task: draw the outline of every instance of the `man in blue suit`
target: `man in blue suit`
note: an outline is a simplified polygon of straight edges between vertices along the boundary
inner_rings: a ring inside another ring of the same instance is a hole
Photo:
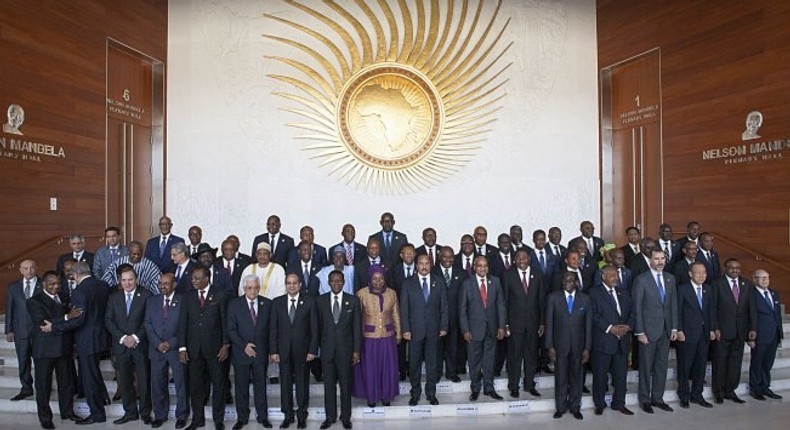
[[[590,290],[593,320],[591,363],[593,376],[593,390],[594,413],[601,416],[606,406],[605,397],[610,374],[614,391],[611,402],[611,408],[625,415],[634,415],[625,405],[626,382],[628,366],[628,357],[631,347],[632,330],[634,326],[634,319],[630,295],[626,290],[619,285],[617,268],[610,265],[602,268],[602,281]]]
[[[104,233],[105,245],[98,248],[94,256],[93,263],[93,273],[97,278],[102,279],[109,267],[121,257],[128,255],[128,250],[126,246],[120,243],[120,228],[111,226],[106,228]]]
[[[161,427],[168,418],[170,398],[168,386],[169,378],[169,370],[173,375],[177,397],[177,402],[175,412],[176,421],[175,428],[180,429],[186,427],[186,420],[189,414],[188,394],[186,383],[186,366],[178,360],[178,349],[185,343],[178,336],[178,326],[182,304],[182,296],[175,293],[175,279],[173,274],[167,273],[161,276],[159,283],[161,295],[149,297],[146,304],[145,320],[144,324],[149,343],[148,353],[151,367],[151,390],[154,418],[151,424],[153,428]]]
[[[185,243],[183,238],[171,234],[171,230],[173,225],[171,220],[167,215],[160,218],[158,225],[161,234],[148,240],[145,250],[145,257],[155,263],[159,268],[162,273],[172,272],[175,266],[171,257],[171,247],[176,243]]]
[[[703,232],[699,237],[698,248],[698,252],[696,256],[696,261],[701,262],[705,265],[707,272],[707,276],[706,283],[710,284],[722,275],[722,270],[719,256],[717,252],[713,249],[714,239],[713,235],[707,232]]]
[[[775,358],[777,348],[783,337],[783,331],[781,315],[779,294],[774,290],[770,288],[770,276],[765,270],[757,269],[753,275],[755,286],[753,294],[757,316],[756,339],[748,343],[751,348],[751,360],[749,370],[749,384],[751,396],[758,400],[763,400],[767,397],[773,399],[782,399],[782,396],[775,393],[770,389],[771,373]]]
[[[31,260],[23,260],[18,267],[23,278],[12,283],[8,287],[6,303],[5,324],[6,340],[14,344],[19,366],[19,378],[22,390],[15,396],[10,401],[18,401],[33,396],[33,379],[31,375],[32,344],[33,338],[33,325],[29,314],[27,310],[26,301],[42,289],[41,284],[36,276],[36,263]]]
[[[404,233],[394,230],[395,221],[393,214],[389,212],[386,212],[381,215],[380,222],[382,229],[378,232],[371,235],[369,239],[376,238],[381,246],[381,251],[382,265],[385,267],[394,267],[398,261],[399,254],[402,246],[408,243],[407,237]]]
[[[533,232],[532,238],[534,246],[531,250],[530,254],[531,266],[539,268],[544,280],[544,284],[548,285],[551,281],[554,274],[558,269],[560,259],[551,252],[546,246],[547,242],[546,234],[543,230],[539,229]]]

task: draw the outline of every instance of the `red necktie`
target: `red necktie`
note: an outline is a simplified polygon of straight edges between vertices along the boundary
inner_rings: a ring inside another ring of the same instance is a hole
[[[480,291],[484,307],[485,308],[487,308],[487,288],[486,284],[485,279],[482,279],[481,282],[480,287]]]
[[[200,308],[203,309],[204,307],[205,301],[204,290],[199,290],[199,294],[200,294],[199,300]]]

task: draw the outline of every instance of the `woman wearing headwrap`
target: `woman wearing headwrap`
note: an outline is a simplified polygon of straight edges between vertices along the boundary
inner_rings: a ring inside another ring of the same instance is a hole
[[[374,407],[378,401],[388,407],[393,398],[399,394],[397,345],[401,338],[401,333],[398,300],[394,290],[387,288],[383,268],[377,264],[368,269],[369,286],[357,292],[362,311],[363,340],[360,363],[355,367],[352,394],[356,397],[367,399],[368,407]]]

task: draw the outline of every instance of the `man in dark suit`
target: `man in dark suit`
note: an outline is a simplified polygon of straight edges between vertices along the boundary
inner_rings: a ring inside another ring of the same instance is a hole
[[[320,338],[321,360],[324,378],[324,405],[326,418],[319,428],[323,430],[329,428],[337,421],[337,387],[339,383],[341,398],[341,410],[340,419],[345,429],[351,429],[351,398],[352,366],[358,364],[360,359],[361,333],[361,311],[359,301],[356,297],[343,292],[344,279],[342,271],[332,271],[329,276],[330,292],[319,296],[316,302],[320,324]]]
[[[33,396],[33,379],[31,375],[32,344],[34,327],[27,309],[26,301],[41,290],[40,282],[36,275],[36,265],[34,261],[28,259],[21,262],[18,267],[23,278],[10,284],[7,291],[5,318],[5,327],[6,341],[13,343],[19,365],[19,379],[21,386],[21,391],[10,400],[17,401]]]
[[[184,243],[176,243],[172,245],[170,253],[173,264],[172,269],[168,272],[174,274],[176,281],[176,292],[183,295],[188,293],[193,290],[191,275],[199,265],[191,260],[189,252],[189,247]]]
[[[160,230],[160,234],[149,239],[146,244],[144,257],[153,262],[157,265],[162,273],[173,273],[174,263],[171,257],[171,247],[177,243],[184,243],[184,239],[180,237],[173,235],[171,231],[173,224],[169,217],[164,216],[159,219],[158,226]]]
[[[300,284],[307,294],[314,296],[318,296],[320,283],[316,275],[324,266],[320,265],[317,261],[313,259],[315,255],[309,242],[302,240],[297,248],[298,259],[289,264],[288,274],[296,274],[300,281]]]
[[[712,288],[714,292],[713,296],[716,339],[714,343],[714,353],[712,371],[712,389],[715,402],[721,404],[724,398],[729,399],[736,403],[744,403],[735,393],[740,381],[744,347],[746,341],[752,341],[756,338],[757,317],[753,295],[753,285],[746,279],[740,276],[741,270],[741,263],[735,259],[728,259],[725,263],[725,275],[713,281]],[[700,242],[704,243],[707,234],[700,235]],[[699,261],[702,252],[698,252],[697,256]]]
[[[227,311],[227,335],[233,346],[231,359],[234,369],[234,381],[236,400],[237,421],[232,430],[239,430],[247,424],[250,415],[249,398],[249,386],[252,381],[257,421],[265,428],[273,427],[268,419],[268,407],[266,379],[269,356],[269,329],[272,316],[272,301],[259,295],[260,289],[260,280],[255,274],[249,274],[242,280],[244,295],[230,300]]]
[[[415,262],[416,256],[416,251],[412,243],[406,243],[401,248],[398,258],[398,262],[386,272],[387,284],[391,288],[397,293],[398,297],[400,297],[402,286],[405,280],[412,277],[416,274],[416,266]]]
[[[700,224],[695,221],[691,221],[687,223],[687,234],[682,239],[678,240],[681,250],[685,244],[690,241],[695,242],[699,247],[699,242]]]
[[[498,251],[493,254],[489,262],[490,264],[490,274],[501,279],[502,275],[514,264],[515,252],[512,247],[510,236],[507,234],[503,233],[498,236],[497,244],[498,242]]]
[[[460,240],[460,249],[454,260],[454,266],[464,271],[467,278],[468,277],[474,276],[474,268],[475,246],[473,236],[465,233]]]
[[[384,267],[392,267],[398,262],[398,258],[402,246],[408,243],[407,236],[399,231],[394,230],[395,221],[392,213],[386,212],[381,215],[380,222],[382,229],[378,232],[371,235],[370,238],[377,238],[381,246],[381,256]]]
[[[610,375],[614,391],[611,402],[611,408],[625,415],[634,415],[625,405],[625,399],[628,364],[628,357],[631,347],[631,335],[634,324],[634,318],[630,295],[619,284],[617,267],[605,266],[602,271],[602,281],[590,290],[593,324],[591,361],[593,377],[593,390],[594,414],[601,415],[606,407],[605,396]]]
[[[643,237],[640,242],[640,254],[633,257],[628,267],[631,271],[634,278],[650,270],[650,263],[652,252],[657,247],[655,240],[650,237]]]
[[[533,232],[532,238],[534,246],[531,250],[530,255],[531,264],[540,269],[544,281],[547,287],[554,274],[559,268],[559,263],[560,259],[551,252],[546,245],[547,243],[546,233],[542,230],[538,229]]]
[[[214,262],[214,268],[223,269],[230,278],[231,284],[233,288],[234,292],[240,283],[242,272],[253,261],[244,255],[236,255],[236,249],[233,241],[226,239],[221,243],[221,257]]]
[[[247,261],[254,262],[252,256],[239,252],[240,246],[240,241],[236,235],[231,234],[227,236],[226,240],[230,241],[234,245],[235,251],[235,258],[243,259]]]
[[[559,270],[554,274],[550,291],[562,291],[562,276],[566,273],[574,273],[577,277],[579,281],[578,289],[583,292],[592,287],[593,283],[594,272],[589,264],[582,265],[581,255],[579,250],[571,248],[566,252],[564,261],[560,265]],[[581,242],[577,242],[579,248],[583,249],[586,246]]]
[[[121,257],[128,255],[128,248],[124,245],[120,243],[120,228],[111,226],[105,229],[104,235],[105,245],[98,248],[94,256],[94,260],[92,266],[92,271],[97,278],[101,279],[111,264],[118,260]]]
[[[381,265],[385,270],[385,274],[389,269],[391,267],[386,264],[383,258],[380,254],[381,248],[381,244],[377,238],[369,238],[366,248],[366,254],[365,258],[354,265],[354,291],[357,291],[368,286],[368,278],[367,274],[371,266],[376,265]]]
[[[227,271],[220,267],[215,266],[216,254],[217,249],[212,247],[206,243],[201,243],[198,247],[196,253],[192,255],[191,260],[195,261],[196,263],[209,269],[211,275],[209,281],[211,285],[214,285],[226,291],[230,298],[236,295],[238,284],[233,284],[230,276]]]
[[[446,286],[443,277],[431,275],[431,263],[427,254],[417,258],[417,275],[404,280],[400,296],[400,321],[404,340],[409,341],[409,376],[411,385],[409,406],[414,406],[418,403],[422,392],[420,381],[424,361],[426,369],[426,380],[425,389],[426,397],[432,406],[440,404],[436,397],[436,384],[438,380],[438,346],[440,339],[447,335],[449,323]]]
[[[714,236],[706,231],[699,236],[698,251],[696,258],[696,261],[703,263],[706,267],[708,277],[707,277],[706,282],[710,284],[716,279],[720,277],[722,273],[720,260],[717,252],[713,248]]]
[[[79,376],[90,411],[90,415],[77,423],[85,425],[106,421],[106,414],[104,409],[105,399],[109,398],[100,369],[99,362],[101,357],[108,349],[108,336],[105,325],[105,316],[110,288],[107,284],[92,277],[90,267],[87,262],[77,262],[72,268],[72,274],[77,284],[71,295],[71,307],[84,310],[81,315],[64,323],[63,330],[75,330],[75,341],[78,360]]]
[[[509,230],[509,237],[511,242],[511,246],[514,252],[519,250],[523,248],[527,250],[528,252],[532,250],[532,248],[523,242],[523,230],[521,226],[517,225],[512,225]]]
[[[630,296],[632,291],[633,279],[633,274],[630,269],[627,268],[625,264],[625,259],[622,251],[617,249],[610,252],[613,264],[617,270],[618,280],[618,284],[624,292]],[[594,285],[600,284],[600,278],[598,281],[594,281]]]
[[[160,276],[159,287],[162,295],[148,297],[147,302],[144,323],[149,345],[148,352],[151,368],[151,388],[154,417],[151,426],[155,428],[161,427],[168,417],[170,400],[168,385],[170,372],[172,372],[177,398],[175,413],[176,421],[175,428],[180,429],[186,427],[186,420],[189,414],[188,395],[186,381],[186,366],[178,360],[178,350],[184,343],[178,336],[178,325],[183,302],[182,295],[175,293],[175,280],[174,275],[167,273]]]
[[[188,248],[188,255],[190,256],[194,255],[198,253],[198,249],[202,241],[202,228],[196,225],[192,225],[188,230],[188,235],[189,243],[187,244]],[[192,261],[197,261],[194,257]]]
[[[114,421],[114,424],[122,424],[142,418],[144,424],[151,424],[151,414],[149,363],[147,356],[148,342],[144,324],[146,301],[151,295],[146,289],[137,287],[137,276],[133,268],[126,266],[120,273],[121,289],[113,292],[109,297],[105,320],[106,327],[112,338],[112,352],[116,359],[118,388],[122,398],[124,413],[122,417]]]
[[[85,241],[83,235],[79,234],[74,234],[69,237],[69,245],[73,252],[71,252],[60,255],[57,260],[56,266],[57,270],[61,275],[64,273],[63,268],[64,262],[68,259],[72,259],[77,262],[86,262],[92,269],[94,261],[94,254],[85,250]]]
[[[452,247],[446,246],[439,250],[439,264],[434,267],[433,276],[440,276],[445,280],[448,308],[448,332],[446,336],[440,337],[437,356],[438,362],[437,366],[439,376],[443,374],[454,383],[460,383],[459,367],[465,367],[466,355],[466,346],[460,333],[458,307],[459,291],[466,276],[464,271],[454,265],[454,253]]]
[[[487,230],[482,226],[478,226],[473,230],[474,248],[475,256],[484,256],[488,260],[489,270],[493,259],[498,251],[497,247],[494,246],[487,243]]]
[[[356,234],[355,231],[355,227],[351,224],[345,224],[342,229],[341,234],[343,238],[343,241],[331,247],[330,250],[334,250],[338,246],[342,246],[345,252],[346,260],[346,264],[352,266],[364,260],[367,254],[365,246],[355,241]]]
[[[267,232],[256,236],[253,241],[251,255],[256,255],[258,248],[258,244],[262,242],[268,243],[272,247],[271,254],[271,260],[284,268],[282,269],[287,269],[288,260],[294,248],[294,240],[289,236],[284,234],[280,231],[281,223],[279,216],[275,215],[271,215],[267,220]]]
[[[552,252],[558,261],[562,261],[565,257],[565,253],[567,252],[567,248],[561,244],[562,234],[561,229],[555,226],[550,228],[548,232],[548,237],[549,243],[548,248],[549,252]]]
[[[679,284],[690,282],[691,279],[689,273],[690,266],[695,262],[698,251],[697,244],[691,240],[685,243],[682,252],[682,257],[676,260],[673,270],[676,280]]]
[[[309,247],[309,260],[317,267],[317,271],[329,264],[327,252],[326,248],[318,244],[314,243],[314,231],[312,227],[307,225],[300,228],[300,244],[305,241]],[[288,265],[288,270],[292,270],[291,267],[293,265],[298,266],[301,258],[302,258],[297,246],[290,253]]]
[[[205,426],[204,403],[209,391],[209,384],[213,385],[212,400],[212,414],[216,430],[224,430],[225,379],[222,369],[224,361],[228,359],[229,349],[229,341],[226,328],[227,294],[219,288],[209,285],[209,270],[204,267],[197,267],[192,273],[193,291],[183,295],[183,307],[180,313],[178,337],[184,341],[179,347],[179,361],[188,365],[189,383],[193,416],[192,421],[188,429],[192,430]]]
[[[555,419],[561,418],[568,409],[575,418],[582,421],[583,417],[580,411],[583,382],[583,364],[588,362],[592,339],[592,311],[589,296],[577,290],[578,278],[571,273],[565,273],[561,279],[563,290],[554,292],[549,295],[546,307],[546,343],[551,360],[555,362]]]
[[[483,255],[475,257],[474,264],[475,275],[466,279],[461,288],[459,295],[459,315],[461,331],[468,346],[469,369],[471,381],[471,387],[470,401],[477,401],[482,387],[484,394],[496,400],[504,399],[495,390],[493,380],[495,343],[505,337],[506,315],[506,308],[504,294],[499,279],[488,275],[488,261]]]
[[[63,326],[66,321],[80,316],[83,309],[75,308],[67,313],[59,298],[58,291],[61,285],[57,272],[51,271],[45,273],[42,281],[43,287],[25,303],[34,329],[31,335],[33,339],[32,353],[35,364],[35,384],[37,412],[40,423],[44,429],[51,430],[55,428],[52,419],[52,411],[49,404],[52,387],[52,373],[56,371],[59,409],[62,420],[79,421],[73,410],[73,398],[75,391],[73,383],[72,357],[73,353],[73,331]]]
[[[545,328],[544,324],[545,318],[546,289],[541,273],[532,266],[529,252],[525,247],[516,252],[514,265],[506,271],[501,279],[507,311],[508,353],[508,387],[511,397],[519,398],[519,381],[522,370],[522,362],[524,375],[523,390],[537,397],[541,396],[536,389],[534,380],[538,365],[538,349],[539,339],[543,336]]]
[[[416,248],[416,256],[424,255],[428,255],[432,268],[439,264],[439,253],[442,247],[436,243],[437,239],[437,234],[435,229],[431,227],[428,227],[423,230],[422,235],[423,244]]]
[[[309,399],[309,363],[314,361],[318,353],[319,331],[319,323],[316,305],[316,296],[301,293],[302,287],[299,275],[290,273],[285,280],[286,294],[273,299],[272,307],[270,345],[269,349],[271,361],[280,365],[280,378],[281,408],[285,419],[279,428],[288,428],[294,421],[294,409],[293,396],[295,383],[296,387],[297,410],[296,414],[298,422],[297,428],[305,429],[308,415]]]
[[[753,277],[755,285],[753,296],[757,317],[756,338],[748,343],[751,348],[751,359],[749,369],[749,390],[752,397],[758,400],[763,400],[767,397],[773,399],[782,399],[782,396],[775,393],[770,389],[771,379],[771,370],[774,364],[777,347],[783,338],[783,330],[781,314],[781,305],[779,294],[774,290],[770,288],[770,278],[767,271],[759,269],[754,272]]]
[[[675,277],[663,271],[666,261],[666,255],[659,249],[653,249],[650,258],[650,269],[635,278],[632,295],[635,314],[635,326],[634,330],[639,342],[639,391],[638,395],[640,406],[645,413],[653,413],[653,406],[666,411],[673,411],[662,399],[665,390],[669,350],[669,343],[678,339],[678,316]]]
[[[634,226],[631,226],[626,229],[627,243],[620,248],[624,254],[625,261],[626,265],[629,265],[634,256],[640,255],[639,243],[641,239],[641,234],[640,229]]]
[[[678,322],[679,340],[676,344],[677,356],[677,376],[678,386],[677,391],[681,408],[688,408],[690,401],[707,408],[713,407],[702,396],[703,385],[705,377],[707,358],[710,342],[716,338],[713,326],[715,318],[712,297],[713,293],[709,285],[705,284],[706,272],[705,266],[700,263],[693,263],[690,268],[690,282],[678,285]],[[689,390],[689,378],[693,382]]]
[[[594,236],[595,227],[591,221],[583,221],[580,225],[580,229],[581,235],[569,241],[568,248],[572,248],[571,242],[578,239],[583,241],[587,247],[588,251],[586,255],[592,258],[594,262],[602,261],[602,257],[599,252],[600,248],[604,246],[604,242],[600,237]]]
[[[667,256],[668,266],[673,271],[675,263],[683,258],[682,249],[682,244],[678,241],[672,240],[673,236],[673,232],[672,227],[668,224],[664,223],[659,226],[657,245],[657,247],[663,250]],[[676,279],[679,286],[681,283]]]

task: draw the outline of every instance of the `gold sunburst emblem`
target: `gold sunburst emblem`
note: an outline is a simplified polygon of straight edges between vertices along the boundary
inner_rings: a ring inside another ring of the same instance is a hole
[[[497,33],[493,32],[502,1],[498,0],[492,11],[485,11],[485,0],[471,1],[431,0],[429,9],[423,0],[353,0],[356,9],[328,0],[322,2],[328,10],[320,10],[292,0],[285,1],[326,28],[312,28],[291,19],[265,14],[269,18],[297,30],[304,38],[263,35],[268,38],[295,48],[302,54],[293,57],[271,56],[265,57],[283,63],[302,73],[307,79],[275,74],[267,75],[298,89],[298,93],[280,92],[276,94],[297,105],[283,108],[310,121],[288,125],[310,132],[296,137],[314,142],[303,148],[330,168],[330,174],[358,189],[389,194],[415,192],[437,184],[460,169],[470,160],[499,109],[498,103],[505,95],[501,88],[508,80],[502,76],[509,65],[498,65],[513,42],[495,51],[509,23],[509,18]],[[329,11],[341,17],[342,21],[331,20]],[[365,16],[366,26],[358,17]]]

